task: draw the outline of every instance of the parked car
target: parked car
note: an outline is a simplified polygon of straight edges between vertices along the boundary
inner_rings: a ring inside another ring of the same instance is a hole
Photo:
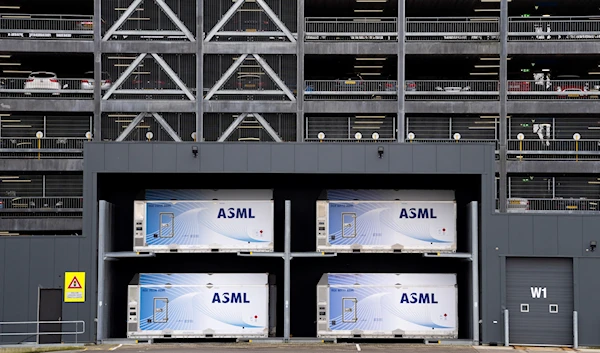
[[[362,78],[358,76],[352,76],[345,80],[341,79],[339,79],[335,80],[335,88],[340,91],[354,91],[363,90],[364,86],[364,82]]]
[[[81,81],[81,89],[86,90],[93,90],[94,86],[94,71],[88,71],[84,75],[84,77]],[[112,85],[112,81],[110,75],[106,72],[101,72],[101,90],[108,90]]]
[[[237,78],[236,84],[238,89],[243,90],[248,89],[252,90],[261,89],[265,88],[266,82],[261,80],[261,76],[253,74],[239,74]]]
[[[61,86],[56,74],[52,72],[45,72],[41,71],[39,72],[32,72],[26,80],[24,86],[24,90],[47,90],[54,95],[60,95]],[[24,93],[29,95],[32,93]]]

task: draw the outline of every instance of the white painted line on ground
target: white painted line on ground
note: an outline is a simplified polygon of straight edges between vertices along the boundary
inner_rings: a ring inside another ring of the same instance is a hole
[[[359,351],[360,353],[361,349],[361,348],[359,344],[356,344],[357,351]]]
[[[113,351],[123,346],[123,344],[119,344],[118,346],[110,348],[110,349],[108,350]]]

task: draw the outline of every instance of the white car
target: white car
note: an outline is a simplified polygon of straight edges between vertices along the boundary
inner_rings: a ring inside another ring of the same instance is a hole
[[[94,86],[94,71],[89,71],[84,74],[84,77],[81,81],[81,89],[86,90],[93,90]],[[101,90],[108,90],[112,85],[112,81],[110,75],[106,72],[101,72]]]
[[[59,92],[52,92],[53,91],[61,91],[61,86],[56,74],[51,72],[32,72],[26,80],[24,87],[25,90],[46,90],[51,91],[53,95],[59,95]],[[26,91],[25,95],[30,95],[32,94]]]

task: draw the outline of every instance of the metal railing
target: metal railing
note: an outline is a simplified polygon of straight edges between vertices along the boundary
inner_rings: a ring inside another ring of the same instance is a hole
[[[600,212],[600,199],[587,199],[583,198],[579,199],[571,198],[526,198],[512,197],[508,199],[507,211],[513,213],[536,213],[547,213],[551,212],[564,213],[588,212],[593,213]]]
[[[519,100],[527,99],[531,100],[554,99],[598,99],[600,96],[600,80],[561,80],[537,81],[522,81],[508,80],[508,99]]]
[[[491,17],[467,18],[460,17],[424,18],[406,18],[406,41],[471,41],[499,41],[499,18]]]
[[[565,41],[575,41],[596,40],[600,39],[600,18],[596,17],[564,17],[559,16],[555,17],[513,17],[509,18],[508,39],[512,41],[537,41],[542,40]]]
[[[377,99],[397,99],[397,81],[387,80],[358,80],[351,79],[347,80],[319,80],[305,81],[305,90],[304,94],[307,100],[326,100],[333,99],[354,100]]]
[[[81,15],[58,15],[36,14],[0,14],[0,38],[13,38],[20,39],[24,38],[41,39],[87,39],[91,40],[93,37],[93,16]]]
[[[406,100],[462,100],[466,99],[471,100],[495,100],[499,99],[499,93],[498,89],[499,85],[499,81],[482,81],[460,80],[430,80],[426,81],[422,80],[410,80],[405,82],[405,88]]]
[[[0,97],[9,98],[29,98],[36,97],[63,98],[92,99],[93,95],[93,89],[85,89],[81,86],[84,79],[54,79],[50,78],[38,79],[31,81],[27,78],[0,78]]]
[[[84,143],[88,141],[86,138],[58,137],[45,137],[40,139],[33,137],[5,137],[0,139],[0,157],[5,158],[25,158],[29,159],[38,158],[83,158],[83,149]]]
[[[416,138],[411,140],[407,138],[405,142],[412,143],[455,143],[470,144],[474,144],[489,143],[494,145],[496,149],[496,153],[498,153],[499,145],[498,141],[494,140],[474,139],[463,139],[455,140],[451,138],[445,139],[426,139]]]
[[[0,337],[7,336],[18,336],[35,337],[37,342],[39,342],[39,336],[52,335],[74,335],[76,343],[78,340],[78,336],[86,333],[86,328],[85,321],[81,320],[75,320],[73,321],[31,321],[9,322],[0,322]],[[14,331],[5,327],[16,326],[22,327],[24,325],[35,325],[35,330],[31,333],[27,328],[26,331],[10,332],[5,331]],[[46,332],[40,332],[40,325],[60,325],[60,331]],[[74,330],[63,330],[64,325],[74,325]],[[23,340],[19,340],[20,343]]]
[[[589,139],[576,141],[572,139],[556,139],[534,140],[525,140],[521,141],[513,139],[509,139],[508,144],[507,158],[511,159],[524,160],[591,160],[600,160],[600,140],[591,140]]]
[[[381,143],[394,142],[397,140],[394,138],[380,138],[376,139],[370,138],[362,138],[358,140],[354,138],[345,138],[347,139],[339,138],[327,138],[320,140],[317,138],[305,138],[304,141],[306,142],[329,143]]]
[[[397,41],[398,35],[397,17],[368,18],[340,17],[321,17],[317,18],[305,18],[305,40],[309,41],[318,40],[339,40],[362,41]]]
[[[20,211],[25,212],[80,212],[83,207],[83,197],[0,197],[0,212],[16,212]]]

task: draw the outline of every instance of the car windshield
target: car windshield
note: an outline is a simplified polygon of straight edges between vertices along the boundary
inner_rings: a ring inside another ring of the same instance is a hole
[[[49,73],[33,73],[29,76],[35,78],[55,78],[56,76],[55,74]]]

